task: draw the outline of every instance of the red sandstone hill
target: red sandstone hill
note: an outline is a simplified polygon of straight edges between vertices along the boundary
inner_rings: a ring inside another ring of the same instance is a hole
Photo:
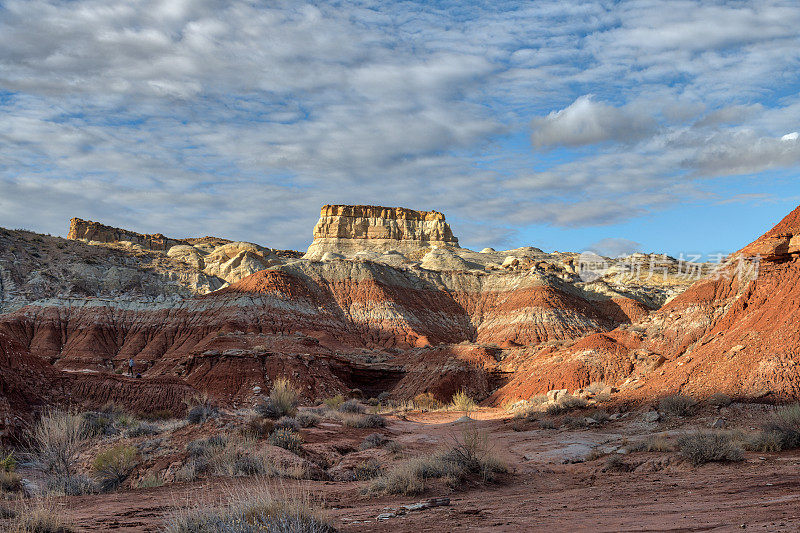
[[[523,398],[555,388],[580,388],[596,381],[619,385],[625,395],[635,398],[652,398],[676,392],[702,396],[723,392],[736,397],[784,399],[800,397],[800,246],[800,210],[799,206],[767,233],[732,256],[716,276],[702,280],[659,310],[628,326],[624,325],[610,332],[587,336],[568,348],[535,350],[508,384],[494,394],[493,401],[502,402]],[[753,261],[761,259],[756,273]]]

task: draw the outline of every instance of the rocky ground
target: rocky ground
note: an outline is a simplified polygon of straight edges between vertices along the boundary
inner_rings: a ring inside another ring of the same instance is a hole
[[[590,405],[558,414],[539,412],[525,414],[485,408],[469,412],[450,410],[420,411],[394,408],[385,414],[386,427],[360,429],[343,426],[339,411],[329,409],[316,426],[299,430],[305,442],[295,454],[281,448],[272,458],[273,464],[303,466],[268,477],[205,474],[195,481],[181,481],[169,475],[178,463],[185,463],[191,441],[216,435],[233,439],[249,414],[228,411],[199,425],[170,420],[156,423],[159,433],[143,437],[97,437],[84,446],[80,462],[85,466],[102,450],[125,443],[140,447],[142,462],[119,489],[109,493],[55,498],[52,505],[79,531],[159,531],[176,511],[219,504],[238,491],[259,491],[266,483],[279,497],[310,497],[328,522],[341,531],[729,531],[741,529],[764,531],[796,531],[800,526],[800,453],[796,450],[776,452],[746,451],[741,460],[694,465],[678,450],[678,439],[717,425],[716,432],[744,442],[754,437],[775,408],[763,404],[697,405],[684,416],[669,416],[669,409],[645,407],[629,410],[623,405],[589,401]],[[507,464],[509,470],[489,482],[473,475],[456,484],[441,480],[430,480],[419,493],[386,495],[365,493],[375,480],[354,480],[353,471],[370,458],[385,472],[412,457],[429,456],[438,448],[447,448],[473,430],[487,437],[487,450]],[[372,432],[382,434],[388,442],[362,451],[360,445]],[[158,470],[163,486],[135,489]],[[36,475],[23,466],[18,471],[36,481]],[[263,448],[268,441],[257,439],[248,446]],[[12,510],[21,504],[12,499],[3,504]]]

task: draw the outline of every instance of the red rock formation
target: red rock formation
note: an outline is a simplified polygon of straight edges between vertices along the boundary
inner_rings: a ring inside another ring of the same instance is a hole
[[[800,398],[800,291],[800,258],[794,242],[800,232],[800,206],[767,233],[732,256],[717,275],[700,281],[658,311],[629,326],[623,326],[606,334],[588,336],[568,348],[540,351],[530,357],[511,382],[496,393],[492,400],[500,403],[559,388],[577,389],[596,381],[622,385],[624,395],[636,398],[653,398],[678,391],[703,397],[720,391],[736,397],[783,399]],[[761,264],[752,262],[760,254]]]

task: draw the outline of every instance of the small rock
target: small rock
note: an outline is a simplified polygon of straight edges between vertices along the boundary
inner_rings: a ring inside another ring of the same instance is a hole
[[[549,401],[557,401],[568,393],[567,389],[558,389],[554,390],[547,391],[547,397]]]
[[[710,427],[713,429],[721,429],[725,427],[726,427],[727,423],[726,422],[723,418],[719,417],[713,421],[713,422]]]
[[[643,414],[643,421],[645,422],[652,423],[657,422],[660,418],[660,414],[656,411],[649,411]]]

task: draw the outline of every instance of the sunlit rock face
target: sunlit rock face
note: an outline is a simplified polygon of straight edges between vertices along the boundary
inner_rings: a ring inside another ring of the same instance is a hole
[[[350,257],[364,251],[382,253],[394,250],[405,255],[435,247],[458,247],[458,239],[454,236],[442,213],[434,211],[419,211],[397,207],[330,205],[324,205],[313,233],[314,239],[305,256],[306,259],[319,260],[328,252]]]

